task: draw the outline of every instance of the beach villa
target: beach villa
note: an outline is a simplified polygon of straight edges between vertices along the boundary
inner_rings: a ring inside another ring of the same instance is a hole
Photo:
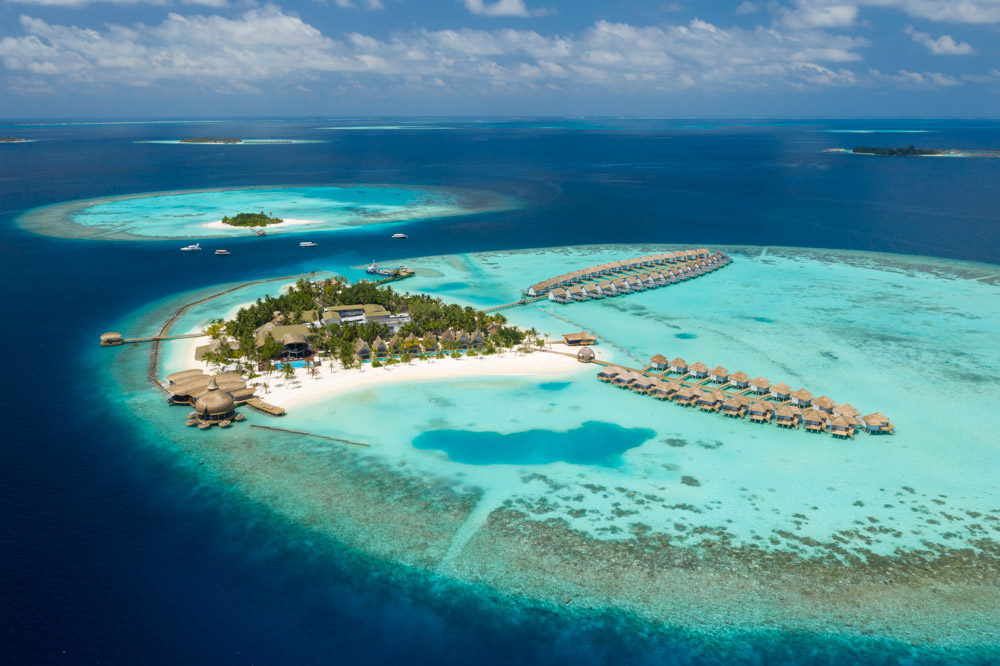
[[[371,359],[371,351],[367,343],[358,337],[354,344],[354,356],[361,361],[367,361]]]

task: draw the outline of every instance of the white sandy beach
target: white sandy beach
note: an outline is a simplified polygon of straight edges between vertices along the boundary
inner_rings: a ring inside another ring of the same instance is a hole
[[[280,231],[282,228],[292,226],[301,226],[326,223],[326,220],[313,220],[285,218],[282,223],[275,225],[271,225],[263,228],[269,231]],[[246,229],[251,230],[256,228],[246,227],[241,227],[225,224],[220,220],[211,222],[200,225],[204,228],[215,230],[239,230]]]
[[[536,350],[527,354],[508,352],[488,356],[416,360],[407,365],[396,365],[373,368],[367,363],[361,368],[343,369],[338,362],[324,359],[317,376],[312,378],[306,369],[296,369],[296,379],[289,382],[276,371],[269,379],[262,375],[251,382],[258,385],[257,397],[265,401],[288,409],[292,407],[323,400],[340,393],[396,382],[432,381],[456,378],[546,376],[567,374],[585,367],[574,358]],[[194,360],[195,347],[209,343],[210,339],[206,336],[191,339],[184,353],[185,364],[183,368],[170,368],[169,372],[197,368],[213,373],[208,364]],[[548,345],[550,350],[569,353],[575,355],[579,348],[569,347],[560,343]],[[269,385],[266,394],[261,386],[265,381]],[[331,372],[330,363],[336,368]]]

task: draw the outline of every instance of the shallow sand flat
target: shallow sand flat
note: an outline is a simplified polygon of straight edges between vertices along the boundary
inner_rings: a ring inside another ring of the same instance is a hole
[[[211,226],[224,216],[247,211],[264,211],[299,222],[291,225],[275,225],[267,228],[268,234],[341,229],[364,225],[464,215],[513,209],[523,205],[516,198],[488,191],[428,186],[374,185],[265,186],[245,188],[154,192],[66,202],[29,210],[16,220],[21,227],[38,234],[69,238],[112,240],[144,240],[189,239],[241,236],[252,233],[250,229],[225,225]]]
[[[673,287],[601,302],[507,310],[512,321],[553,334],[591,327],[603,336],[598,348],[609,359],[633,365],[657,352],[760,374],[889,415],[900,430],[894,438],[859,435],[853,443],[699,413],[599,384],[591,375],[597,368],[575,364],[568,380],[504,376],[380,383],[299,407],[277,420],[248,411],[248,421],[371,443],[365,450],[307,438],[264,436],[245,427],[199,434],[179,426],[183,415],[138,392],[130,399],[155,429],[198,453],[222,477],[277,513],[380,557],[565,607],[604,606],[631,610],[647,619],[714,633],[779,629],[842,634],[860,640],[888,637],[950,645],[996,645],[999,492],[989,469],[997,469],[996,414],[964,396],[992,396],[989,368],[997,368],[996,267],[861,253],[812,252],[777,248],[731,248],[738,261],[714,274]],[[623,453],[619,467],[565,464],[456,464],[442,451],[415,449],[414,436],[433,430],[516,433],[538,428],[564,433],[589,420],[656,429],[656,438]],[[657,247],[603,247],[407,260],[419,273],[406,287],[477,305],[508,302],[524,282],[610,258],[641,254]],[[403,525],[417,515],[421,528],[407,532]],[[386,502],[372,504],[371,485]],[[235,292],[232,303],[249,300]]]

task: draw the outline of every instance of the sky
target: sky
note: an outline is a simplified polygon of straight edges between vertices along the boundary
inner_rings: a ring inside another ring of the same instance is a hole
[[[0,0],[0,118],[479,115],[626,116],[935,116],[994,117],[1000,114],[1000,0],[647,0],[300,0],[261,3],[257,0]]]

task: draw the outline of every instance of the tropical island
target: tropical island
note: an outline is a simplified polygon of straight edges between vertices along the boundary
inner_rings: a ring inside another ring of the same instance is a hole
[[[0,137],[0,143],[16,143],[27,142],[28,140],[18,137],[7,136],[5,137]]]
[[[271,217],[262,211],[258,213],[239,213],[231,218],[226,216],[221,219],[222,223],[232,226],[243,227],[263,227],[282,223],[284,220],[277,217]]]
[[[906,147],[855,147],[852,152],[856,154],[861,154],[883,156],[899,156],[908,157],[917,156],[940,155],[944,152],[937,149],[923,149],[910,145]]]
[[[197,143],[220,144],[231,144],[242,143],[243,140],[239,138],[225,137],[195,137],[193,138],[184,138],[179,140],[180,143]]]

